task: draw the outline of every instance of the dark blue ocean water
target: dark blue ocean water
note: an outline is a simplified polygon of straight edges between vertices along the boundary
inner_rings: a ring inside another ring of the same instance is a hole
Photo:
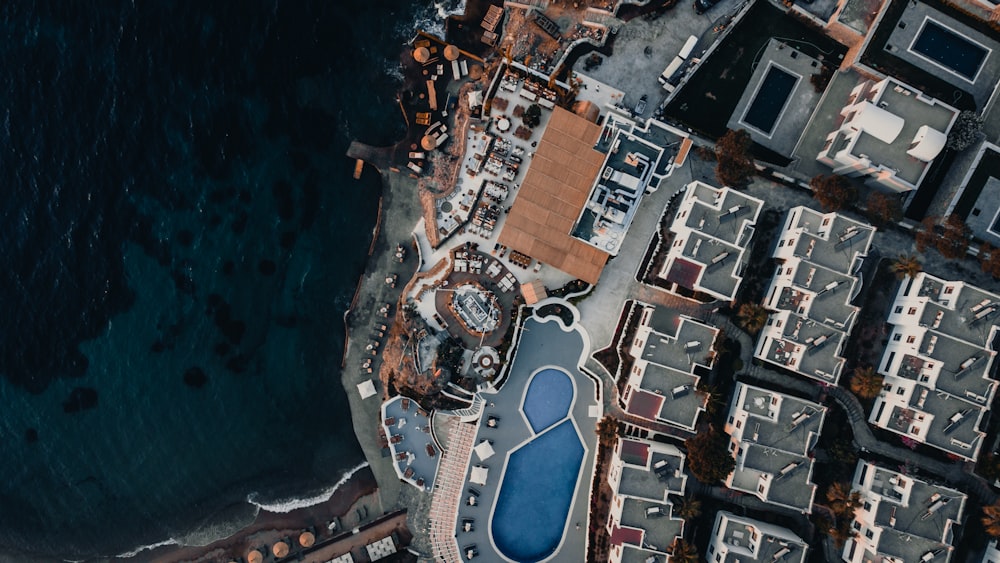
[[[380,187],[374,172],[353,181],[353,164],[343,156],[350,138],[385,144],[400,136],[402,124],[394,100],[399,46],[437,13],[432,3],[359,0],[299,2],[28,2],[5,2],[0,9],[0,191],[0,437],[4,459],[0,466],[0,550],[66,557],[110,555],[199,531],[206,537],[227,533],[254,516],[247,497],[266,503],[318,494],[363,460],[353,433],[339,372],[344,334],[342,320],[366,258]]]

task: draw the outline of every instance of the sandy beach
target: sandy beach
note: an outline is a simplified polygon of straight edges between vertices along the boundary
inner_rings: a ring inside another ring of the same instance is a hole
[[[298,509],[285,513],[275,513],[261,510],[253,523],[229,538],[222,539],[203,547],[166,546],[150,552],[145,552],[125,561],[140,561],[154,563],[190,562],[195,563],[235,560],[241,560],[250,549],[270,546],[283,539],[291,538],[293,545],[301,532],[308,529],[314,532],[318,543],[382,515],[374,476],[368,468],[364,468],[353,475],[351,479],[341,486],[328,501],[312,506]],[[338,521],[338,529],[332,532],[327,529],[327,523]],[[294,548],[290,554],[293,559],[296,553]]]

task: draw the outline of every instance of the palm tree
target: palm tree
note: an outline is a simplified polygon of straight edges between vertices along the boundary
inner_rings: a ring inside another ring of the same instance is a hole
[[[986,506],[982,508],[983,514],[981,521],[984,527],[985,532],[992,537],[1000,537],[1000,503]]]
[[[884,377],[878,374],[872,366],[862,368],[855,368],[850,381],[850,388],[852,392],[862,399],[870,400],[878,396],[882,389]]]
[[[892,271],[896,274],[897,278],[902,279],[915,276],[922,271],[922,265],[915,255],[901,255],[894,260],[891,266]]]
[[[764,326],[767,320],[768,314],[767,310],[762,306],[752,302],[748,302],[741,305],[738,311],[737,316],[740,326],[750,334],[753,335],[760,331]]]
[[[698,563],[700,559],[696,547],[679,537],[672,543],[670,554],[670,561],[678,563]]]
[[[676,508],[676,515],[680,518],[686,520],[697,518],[701,513],[701,501],[693,498],[687,498]]]

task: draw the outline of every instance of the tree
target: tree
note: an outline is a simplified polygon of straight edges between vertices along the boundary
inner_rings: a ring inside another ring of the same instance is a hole
[[[845,177],[837,175],[817,175],[810,180],[810,186],[814,192],[813,197],[818,201],[825,211],[838,211],[854,203],[857,196],[856,189]]]
[[[992,483],[1000,478],[1000,460],[996,455],[989,453],[982,457],[979,463],[979,471],[980,475]]]
[[[866,200],[867,216],[872,223],[880,227],[892,223],[898,222],[902,217],[902,207],[899,199],[884,193],[873,191]]]
[[[722,434],[709,427],[693,437],[686,440],[688,467],[692,475],[701,482],[707,484],[714,484],[725,479],[735,468],[735,462],[727,447],[728,442]]]
[[[964,150],[973,144],[979,139],[981,130],[984,120],[974,111],[967,110],[960,113],[948,135],[946,146],[949,149],[960,151]]]
[[[922,265],[915,255],[901,255],[892,262],[891,269],[896,275],[897,279],[903,279],[907,277],[915,277],[918,273],[922,271]]]
[[[696,547],[682,538],[677,537],[674,541],[671,547],[669,560],[673,563],[697,563],[701,560]]]
[[[685,520],[690,520],[698,517],[701,513],[701,501],[693,498],[685,498],[683,502],[676,508],[676,516]]]
[[[876,372],[874,368],[869,366],[865,368],[855,368],[850,381],[850,390],[860,398],[868,400],[876,398],[882,389],[884,378]]]
[[[722,407],[726,404],[724,397],[717,386],[713,384],[699,383],[698,388],[698,392],[703,395],[706,413],[710,416],[714,415]]]
[[[964,257],[968,249],[971,236],[971,231],[964,221],[956,215],[950,215],[944,224],[936,246],[938,250],[945,258],[956,259]]]
[[[852,519],[856,509],[861,506],[860,494],[856,491],[851,491],[850,485],[840,482],[833,482],[827,490],[826,495],[830,508],[839,519]]]
[[[1000,502],[992,505],[983,506],[982,510],[983,512],[981,519],[985,532],[992,537],[996,538],[1000,538]]]
[[[717,160],[717,165],[715,170],[718,181],[724,186],[739,187],[745,186],[757,171],[752,157],[750,153],[751,139],[747,131],[741,129],[737,131],[729,130],[716,142],[715,153]]]
[[[618,433],[618,420],[611,416],[606,416],[599,421],[596,430],[600,444],[603,446],[609,447],[613,446]]]
[[[937,228],[938,218],[934,216],[928,216],[921,221],[921,225],[915,234],[915,242],[918,251],[922,253],[929,247],[936,245],[938,235]]]
[[[768,313],[766,309],[761,305],[749,302],[741,305],[737,313],[737,318],[739,325],[751,335],[755,335],[763,328],[767,321]]]
[[[988,243],[984,243],[980,246],[979,253],[979,258],[982,272],[990,274],[993,278],[1000,278],[1000,249],[994,248]]]
[[[541,109],[538,104],[531,104],[525,111],[521,118],[523,122],[527,127],[534,128],[540,124]]]

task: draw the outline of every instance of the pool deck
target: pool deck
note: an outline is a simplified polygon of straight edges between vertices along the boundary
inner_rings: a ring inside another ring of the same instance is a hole
[[[532,436],[530,428],[521,411],[521,405],[526,387],[533,374],[544,368],[557,368],[569,374],[575,384],[575,396],[570,412],[586,451],[560,545],[548,561],[584,561],[586,553],[586,537],[591,481],[597,446],[596,425],[600,411],[597,383],[579,369],[590,350],[589,338],[578,324],[568,328],[553,317],[542,319],[532,316],[526,320],[521,331],[515,358],[507,379],[498,393],[483,395],[485,403],[474,444],[479,444],[484,440],[491,440],[495,454],[483,461],[474,453],[466,471],[455,529],[459,550],[464,559],[467,546],[475,545],[479,553],[474,561],[509,561],[496,548],[490,535],[490,522],[509,454]],[[477,466],[488,467],[486,485],[470,484],[469,479],[472,469]],[[478,493],[476,506],[469,506],[470,487]],[[474,530],[470,532],[463,531],[463,522],[468,519],[473,520]],[[492,417],[498,419],[496,427],[490,427],[487,422]],[[565,307],[573,307],[563,301]]]
[[[732,130],[746,129],[753,141],[784,156],[791,156],[816,107],[819,103],[821,93],[817,92],[809,80],[811,76],[820,72],[822,67],[818,61],[797,50],[791,45],[772,39],[763,52],[739,102],[726,126]],[[770,62],[789,74],[797,75],[797,80],[773,126],[769,135],[742,121],[747,110],[757,95],[767,96],[767,92],[758,92],[770,66]]]
[[[887,42],[893,48],[892,55],[917,67],[973,95],[978,107],[983,107],[992,94],[996,84],[996,79],[1000,74],[1000,42],[972,29],[955,19],[925,4],[919,2],[909,6],[903,13]],[[943,68],[944,67],[917,53],[910,51],[910,46],[921,29],[926,16],[937,23],[991,50],[973,83]],[[899,28],[899,22],[906,27]],[[944,99],[947,104],[953,100]]]

